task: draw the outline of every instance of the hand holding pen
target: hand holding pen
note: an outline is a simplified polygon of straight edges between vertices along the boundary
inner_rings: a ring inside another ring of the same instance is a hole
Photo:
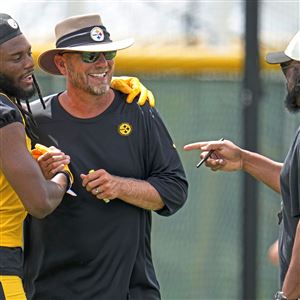
[[[189,144],[184,146],[184,150],[188,151],[193,150],[199,150],[203,152],[207,152],[205,156],[202,158],[196,166],[198,169],[205,161],[207,167],[214,171],[220,170],[227,171],[233,171],[240,170],[243,165],[242,156],[243,150],[230,141],[223,138],[219,139],[221,140],[215,141],[208,141],[200,142]],[[214,153],[213,157],[210,156]]]
[[[215,151],[216,150],[212,149],[204,156],[204,158],[200,160],[196,166],[198,169],[206,160],[207,162],[207,160]],[[219,141],[224,141],[224,140],[223,136]]]

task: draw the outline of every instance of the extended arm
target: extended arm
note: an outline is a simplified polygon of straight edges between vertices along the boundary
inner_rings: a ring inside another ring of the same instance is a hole
[[[292,299],[298,299],[300,296],[300,275],[299,277],[300,271],[300,222],[298,221],[294,243],[293,247],[291,260],[283,285],[282,290],[284,294],[289,300]]]
[[[65,174],[58,174],[53,177],[52,181],[46,181],[38,165],[31,156],[26,147],[25,140],[25,132],[24,127],[20,122],[15,122],[1,128],[0,129],[0,162],[2,171],[9,182],[18,195],[27,211],[35,217],[42,218],[53,211],[60,203],[65,192],[67,182]]]
[[[258,180],[262,182],[278,193],[280,193],[280,174],[283,164],[274,161],[262,155],[242,149],[231,142],[231,141],[226,140],[224,141],[214,141],[202,142],[186,145],[183,150],[198,150],[203,151],[202,156],[210,150],[214,150],[215,151],[206,162],[206,166],[211,168],[214,171],[221,170],[230,172],[232,171],[243,170]]]
[[[244,150],[241,150],[242,168],[243,170],[258,180],[262,182],[278,193],[280,193],[280,174],[283,164],[272,160],[262,155],[252,152]]]

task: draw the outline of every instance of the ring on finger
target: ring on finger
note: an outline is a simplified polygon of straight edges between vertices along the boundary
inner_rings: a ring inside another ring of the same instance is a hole
[[[100,193],[100,188],[98,186],[95,190],[96,195],[97,194]]]

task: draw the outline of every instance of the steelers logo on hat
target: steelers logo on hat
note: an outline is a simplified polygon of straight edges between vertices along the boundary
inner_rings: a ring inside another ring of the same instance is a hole
[[[99,27],[95,27],[91,30],[90,35],[93,40],[98,42],[103,41],[105,36],[104,35],[103,30]]]
[[[119,134],[123,136],[127,136],[131,134],[132,132],[132,125],[131,125],[128,123],[121,123],[118,128],[118,130]]]
[[[14,19],[11,18],[7,20],[7,22],[13,29],[17,29],[18,27],[18,25]]]
[[[22,34],[21,30],[20,30],[19,26],[15,20],[10,16],[6,14],[2,13],[0,13],[0,45],[11,39],[12,39],[17,36]]]

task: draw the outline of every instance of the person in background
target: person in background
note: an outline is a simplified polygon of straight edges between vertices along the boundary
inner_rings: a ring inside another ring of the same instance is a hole
[[[273,242],[268,249],[268,258],[272,265],[277,266],[275,267],[279,266],[279,262],[278,247],[278,240],[277,240]]]
[[[300,298],[300,227],[299,219],[300,215],[300,197],[299,180],[300,176],[299,172],[300,168],[300,127],[296,133],[295,138],[285,159],[284,163],[274,161],[266,157],[239,147],[230,141],[214,141],[200,142],[186,145],[184,149],[188,151],[197,149],[203,151],[201,158],[208,152],[206,151],[215,150],[205,164],[214,171],[220,170],[230,172],[232,171],[243,170],[275,191],[281,194],[282,198],[282,210],[280,216],[279,245],[280,283],[280,291],[275,294],[275,299],[296,299]],[[266,61],[271,64],[279,64],[287,82],[287,95],[285,101],[286,106],[289,111],[293,113],[300,111],[300,30],[290,42],[285,50],[280,52],[270,53],[266,56]]]
[[[46,109],[42,110],[36,104],[32,105],[32,111],[38,125],[38,142],[47,145],[53,144],[67,153],[73,158],[70,168],[74,176],[73,190],[78,197],[65,196],[60,206],[48,218],[41,220],[34,217],[28,218],[25,225],[25,269],[24,284],[28,299],[35,300],[39,299],[108,300],[148,300],[161,299],[159,285],[152,262],[151,245],[151,234],[152,212],[165,216],[174,215],[186,202],[188,186],[184,170],[175,146],[158,112],[147,103],[141,107],[135,102],[130,105],[125,102],[127,94],[110,87],[114,69],[114,59],[118,50],[124,49],[132,45],[133,39],[112,41],[98,14],[69,17],[56,25],[56,48],[43,52],[39,58],[39,67],[50,74],[63,75],[66,79],[66,89],[45,99]]]

